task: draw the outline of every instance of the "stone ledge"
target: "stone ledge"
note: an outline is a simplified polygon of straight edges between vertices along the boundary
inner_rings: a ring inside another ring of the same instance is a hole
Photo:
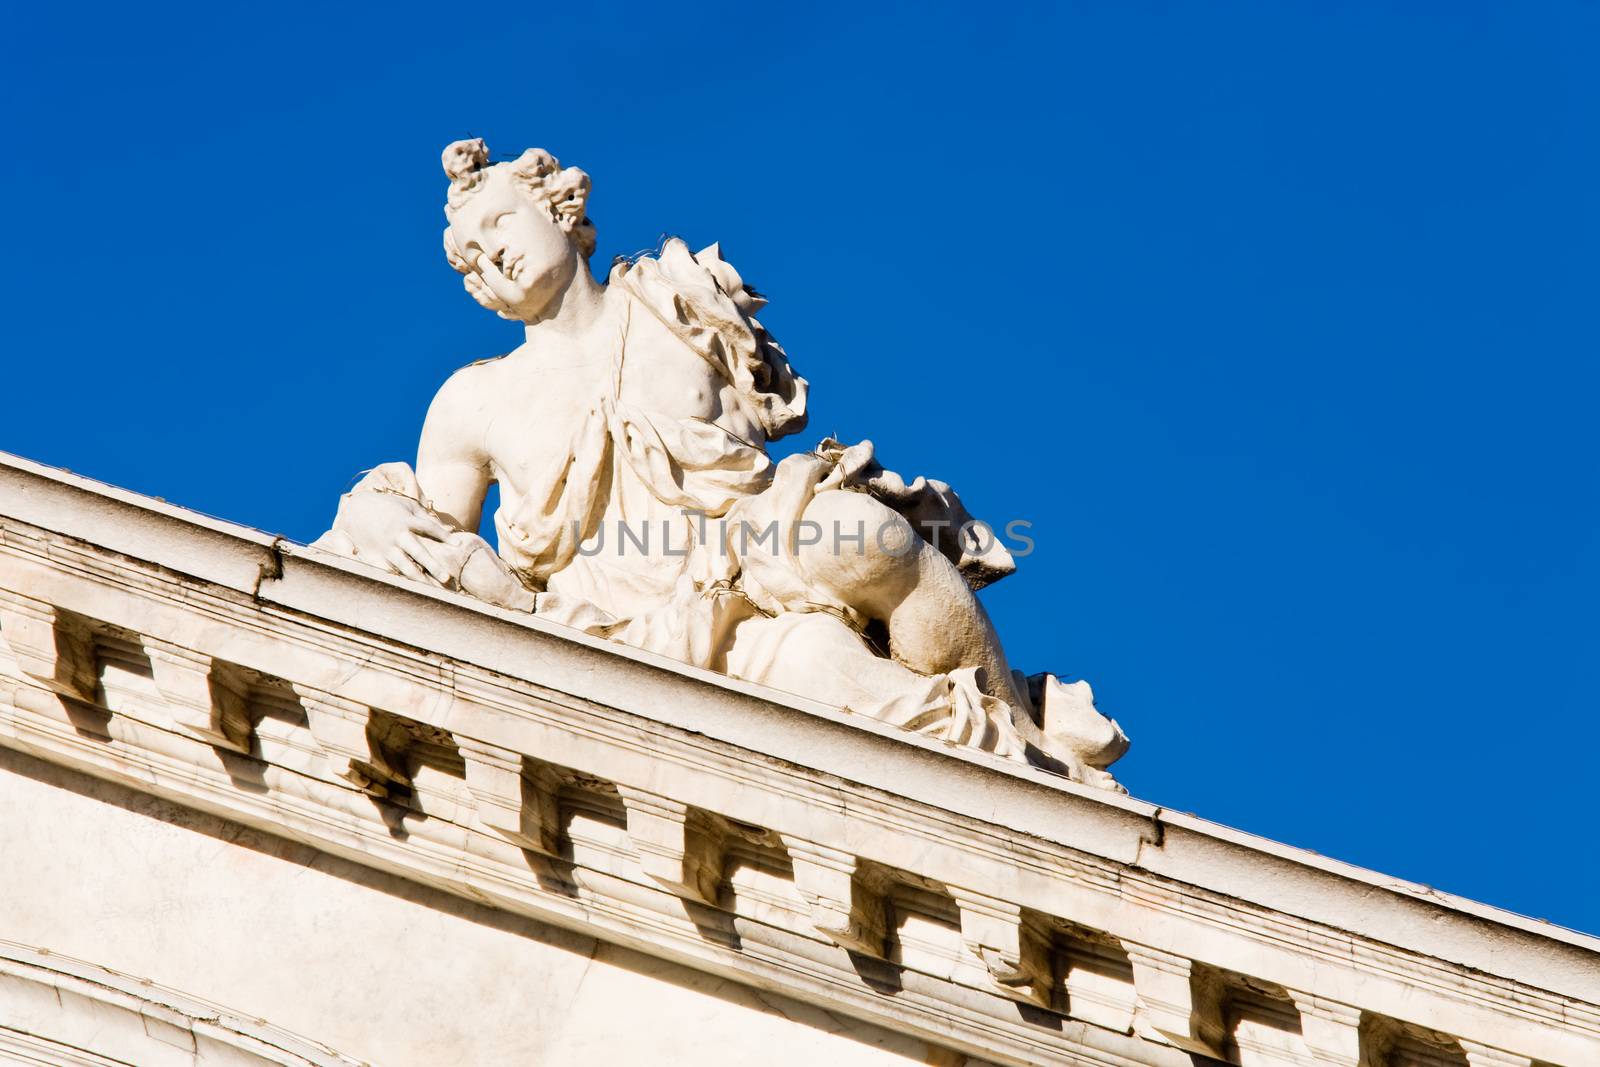
[[[16,1062],[136,1063],[154,1067],[210,1062],[311,1067],[358,1067],[356,1061],[263,1022],[243,1018],[223,1008],[87,962],[0,940],[0,1057],[17,1056]],[[96,1025],[85,1028],[77,1014],[92,1013]]]
[[[12,617],[72,620],[29,655],[66,657],[42,680],[37,658],[0,700],[1,743],[460,893],[951,1044],[999,1062],[1157,1062],[1180,1049],[1216,1054],[1228,990],[1244,979],[1270,986],[1321,1034],[1346,1017],[1402,1020],[1454,1035],[1468,1045],[1567,1064],[1600,1062],[1600,942],[1006,762],[400,580],[313,550],[10,458],[0,465],[0,586]],[[164,665],[153,699],[129,705],[104,686],[71,682],[83,640],[120,642]],[[794,908],[759,915],[723,877],[728,852],[753,848],[793,867]],[[282,736],[231,738],[227,729],[265,678],[302,706],[306,725]],[[1125,969],[1125,1021],[1112,1009],[1075,1022],[1074,1002],[1095,1000],[1071,975],[1091,942]],[[885,924],[890,900],[926,911],[955,930],[947,945],[912,945]],[[585,841],[561,821],[576,803],[617,810],[616,842]],[[448,769],[416,764],[417,754],[452,747]],[[422,810],[433,816],[400,839],[393,832]],[[891,1006],[872,983],[901,983]],[[241,773],[266,791],[241,790]]]

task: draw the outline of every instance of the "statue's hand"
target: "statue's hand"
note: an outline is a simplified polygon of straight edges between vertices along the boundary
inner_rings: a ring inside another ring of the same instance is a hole
[[[454,531],[421,504],[399,493],[376,490],[357,490],[341,497],[333,527],[350,538],[357,559],[418,580],[430,577],[442,585],[448,585],[455,577],[432,546],[441,547]]]
[[[481,306],[505,317],[508,312],[508,306],[493,292],[480,274],[473,272],[463,274],[463,284],[468,294]]]
[[[481,306],[508,319],[514,318],[511,308],[521,295],[516,287],[500,270],[489,256],[477,251],[472,256],[467,270],[463,276],[463,284],[469,294]]]

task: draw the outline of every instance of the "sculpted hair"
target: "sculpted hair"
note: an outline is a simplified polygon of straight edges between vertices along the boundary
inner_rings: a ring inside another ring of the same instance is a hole
[[[585,212],[591,185],[590,177],[578,167],[562,167],[557,159],[543,149],[529,149],[513,162],[490,165],[488,148],[482,138],[453,142],[442,152],[442,165],[451,182],[447,195],[446,213],[461,206],[494,170],[505,169],[514,185],[534,202],[545,205],[554,220],[575,239],[584,260],[592,255],[596,245],[595,228]],[[452,266],[464,274],[470,269],[457,251],[452,249],[447,230],[446,250]]]

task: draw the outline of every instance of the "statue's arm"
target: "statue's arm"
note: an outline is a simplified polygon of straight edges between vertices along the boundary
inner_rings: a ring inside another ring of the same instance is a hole
[[[489,480],[487,461],[472,443],[484,438],[465,433],[472,428],[469,390],[461,388],[459,372],[437,395],[426,420],[415,471],[404,463],[386,463],[372,469],[340,500],[332,528],[315,542],[316,546],[421,580],[425,574],[447,586],[457,580],[461,562],[442,549],[460,530],[474,535]]]
[[[491,414],[489,406],[492,386],[485,374],[474,373],[485,368],[477,364],[456,373],[441,388],[429,408],[419,443],[416,474],[423,497],[437,515],[462,531],[477,532],[484,502],[493,477],[485,442]]]
[[[452,378],[435,398],[425,422],[416,468],[400,462],[382,464],[370,471],[340,500],[333,527],[314,545],[422,581],[466,593],[507,609],[531,612],[535,605],[534,594],[476,531],[492,472],[484,445],[487,429],[487,401],[494,384],[463,372]]]

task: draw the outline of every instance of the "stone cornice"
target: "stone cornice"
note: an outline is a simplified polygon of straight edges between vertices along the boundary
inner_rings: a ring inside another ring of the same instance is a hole
[[[1268,995],[1291,1004],[1329,1059],[1404,1022],[1452,1037],[1471,1056],[1506,1055],[1557,1064],[1600,1063],[1600,941],[966,750],[388,576],[306,547],[22,460],[0,459],[0,630],[17,662],[13,683],[0,678],[0,743],[480,900],[926,1037],[997,1062],[1188,1063],[1184,1050],[1218,1054],[1230,995]],[[727,875],[746,853],[784,866],[790,882],[772,901]],[[124,698],[96,667],[125,646],[149,687]],[[944,922],[951,936],[923,946],[895,933],[894,916],[919,910]],[[1074,988],[1071,959],[1098,952],[1127,980]],[[261,701],[287,700],[299,711],[264,722]]]
[[[84,1065],[152,1064],[213,1062],[292,1067],[358,1067],[356,1061],[259,1020],[246,1019],[229,1010],[90,963],[0,940],[0,1056],[9,1062]],[[92,1015],[95,1025],[83,1027],[81,1015]]]

